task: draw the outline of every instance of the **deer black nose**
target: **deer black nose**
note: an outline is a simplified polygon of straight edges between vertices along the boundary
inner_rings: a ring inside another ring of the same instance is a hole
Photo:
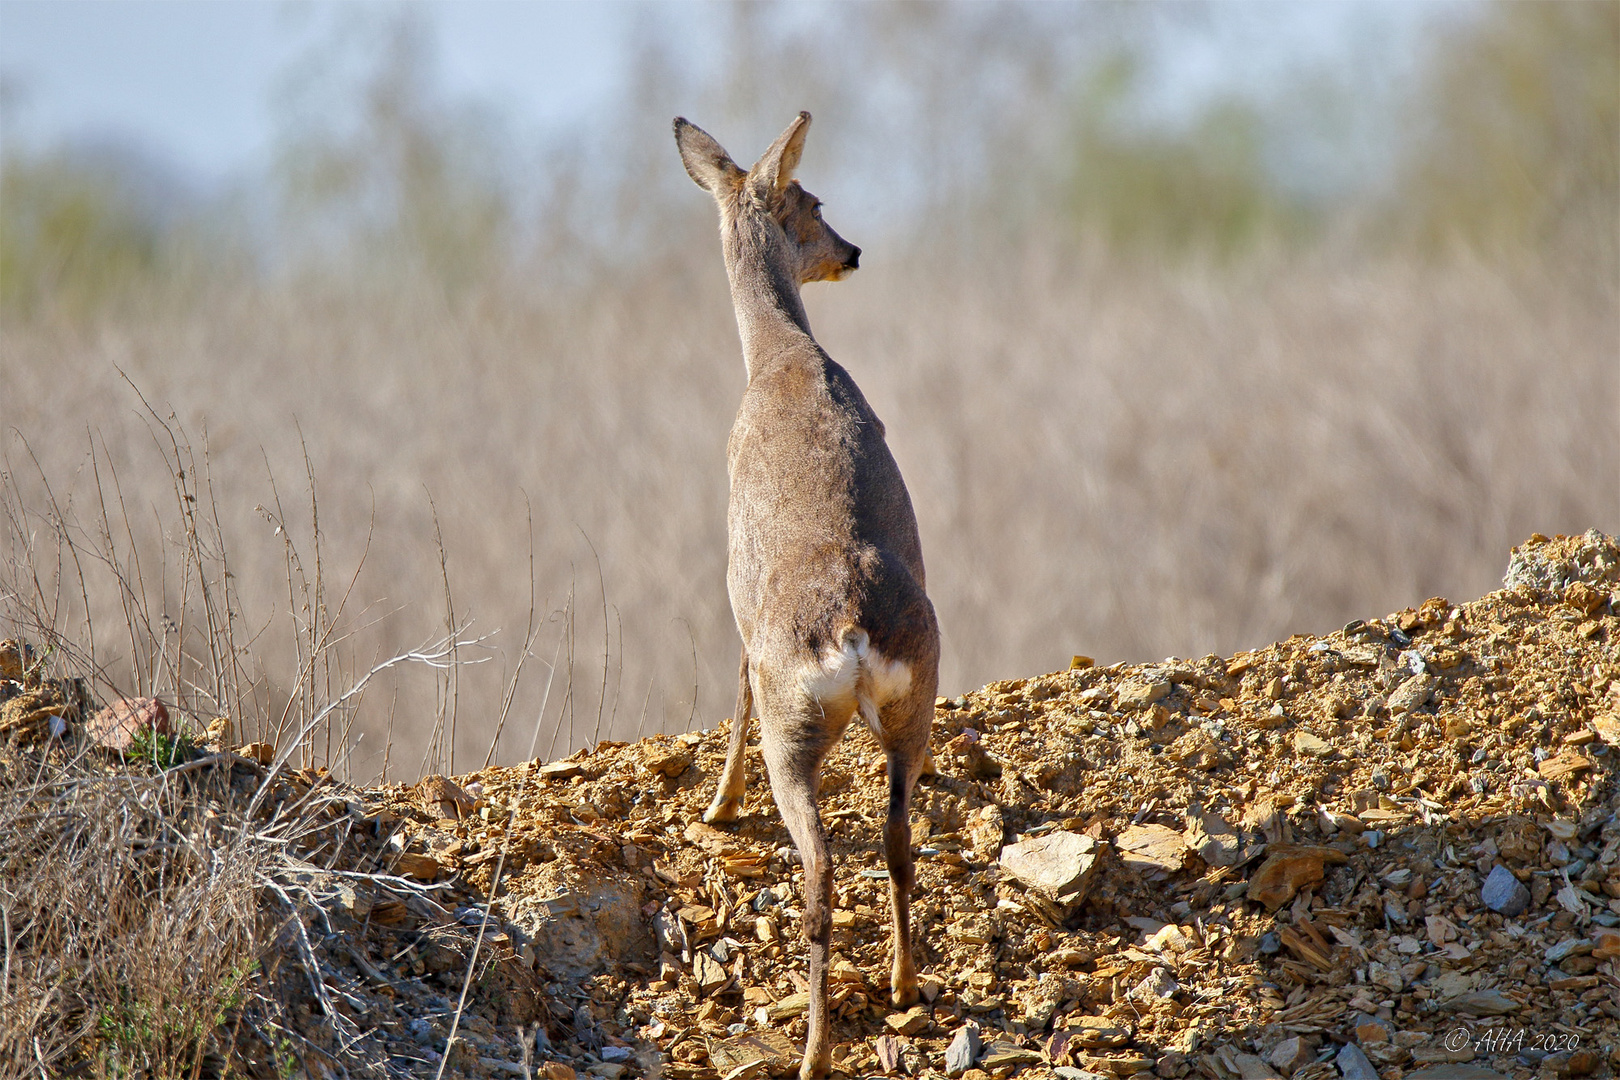
[[[860,247],[853,247],[851,255],[846,261],[846,265],[851,269],[855,269],[859,267],[859,259],[861,252]]]

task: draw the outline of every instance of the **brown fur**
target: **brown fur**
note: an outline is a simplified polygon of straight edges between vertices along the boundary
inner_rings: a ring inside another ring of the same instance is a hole
[[[859,251],[822,221],[819,201],[792,179],[811,117],[803,112],[745,174],[712,138],[683,119],[675,120],[675,136],[688,172],[719,205],[722,242],[749,380],[728,444],[730,482],[728,590],[743,645],[737,704],[724,776],[705,820],[735,819],[746,784],[745,748],[750,706],[758,702],[762,750],[776,802],[798,851],[805,871],[804,934],[809,947],[811,997],[808,1040],[800,1077],[826,1075],[831,1049],[826,1003],[832,868],[816,797],[820,764],[857,712],[866,718],[887,755],[890,798],[883,834],[890,881],[894,952],[891,988],[895,1005],[908,1007],[917,997],[908,914],[914,876],[909,829],[910,792],[925,764],[937,679],[940,635],[928,597],[917,527],[907,490],[884,440],[884,428],[847,372],[827,356],[810,332],[798,288],[807,281],[840,280],[857,268]]]

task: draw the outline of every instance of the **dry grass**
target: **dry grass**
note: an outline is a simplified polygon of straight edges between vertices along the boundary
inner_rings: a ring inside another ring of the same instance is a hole
[[[196,776],[110,774],[85,762],[39,762],[40,772],[27,776],[30,758],[12,757],[0,778],[0,822],[8,841],[0,851],[0,881],[5,889],[6,977],[0,1012],[0,1070],[7,1075],[59,1075],[65,1068],[99,1076],[192,1076],[212,1067],[224,1046],[212,1041],[217,1028],[241,1010],[275,925],[260,905],[256,878],[268,871],[272,852],[236,819],[207,810],[215,804]],[[232,1042],[229,1028],[220,1043]]]
[[[1400,607],[1430,595],[1477,596],[1499,580],[1501,552],[1530,533],[1620,528],[1620,372],[1616,283],[1543,267],[1296,257],[1177,269],[1025,251],[891,261],[869,248],[869,267],[847,284],[810,290],[811,318],[824,345],[853,372],[882,417],[914,497],[945,640],[942,693],[1066,665],[1071,652],[1106,660],[1226,651]],[[222,287],[203,304],[108,318],[91,327],[39,322],[4,326],[8,485],[19,505],[40,506],[47,477],[62,504],[95,497],[87,450],[100,447],[131,513],[124,561],[161,607],[178,601],[149,506],[172,501],[177,464],[119,370],[207,448],[220,545],[229,544],[247,687],[269,717],[303,685],[319,697],[308,659],[338,636],[361,668],[455,622],[487,637],[450,680],[409,672],[359,705],[351,763],[358,778],[447,767],[452,729],[457,769],[481,764],[503,714],[497,761],[718,720],[730,706],[736,642],[724,589],[725,439],[744,377],[719,255],[706,229],[686,262],[573,289],[515,282],[476,289],[450,304],[429,288]],[[290,560],[313,542],[310,513],[277,512],[271,478],[288,504],[317,508],[324,569]],[[97,656],[103,669],[141,665],[122,653]],[[524,678],[511,689],[526,639],[534,643]]]
[[[98,445],[61,499],[36,460],[37,502],[8,477],[0,498],[9,549],[0,571],[0,638],[8,639],[0,693],[0,884],[0,1076],[192,1077],[286,1075],[309,1057],[361,1060],[370,1052],[353,1025],[324,999],[320,1016],[292,1016],[289,1004],[311,986],[325,994],[306,922],[322,918],[308,871],[325,864],[356,865],[347,803],[310,786],[323,775],[310,771],[288,784],[290,770],[317,757],[345,773],[353,705],[376,676],[408,663],[447,672],[452,650],[471,642],[444,640],[348,674],[338,660],[346,623],[342,598],[327,602],[318,545],[281,544],[287,607],[261,629],[248,628],[239,605],[205,455],[194,450],[175,419],[148,410],[143,424],[157,453],[151,473],[173,481],[166,500],[130,502],[114,454]],[[140,737],[124,755],[91,744],[80,724],[99,703],[153,693],[169,703],[173,735]],[[267,770],[226,753],[204,754],[194,743],[211,717],[215,728],[273,740],[281,748]],[[293,634],[279,688],[251,669],[253,640],[283,623]]]

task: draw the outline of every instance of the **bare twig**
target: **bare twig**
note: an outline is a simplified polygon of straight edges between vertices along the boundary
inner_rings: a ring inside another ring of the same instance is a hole
[[[598,573],[602,610],[604,641],[603,665],[596,721],[591,744],[593,748],[600,742],[602,721],[605,708],[605,697],[611,664],[610,637],[611,626],[608,616],[608,605],[606,597],[605,582],[600,556],[590,538],[581,527],[579,531],[591,549]]]
[[[534,534],[533,511],[525,493],[528,528],[529,590],[528,615],[523,647],[503,698],[497,723],[483,765],[487,768],[493,760],[514,700],[524,666],[532,654],[533,647],[541,629],[536,620],[536,581],[534,555]]]
[[[538,738],[543,722],[557,668],[557,662],[562,650],[566,628],[559,632],[558,642],[549,668],[547,681],[540,706],[536,712],[535,724],[527,757],[531,760],[535,759],[535,754],[538,743]],[[555,742],[555,727],[551,744]],[[549,759],[551,749],[549,745],[547,754]]]
[[[509,811],[503,831],[501,849],[495,865],[488,894],[482,906],[483,911],[473,949],[469,956],[460,993],[446,1040],[446,1052],[441,1059],[435,1078],[441,1080],[450,1057],[449,1052],[457,1033],[477,965],[478,957],[486,934],[495,900],[499,893],[504,865],[508,850],[514,812]]]

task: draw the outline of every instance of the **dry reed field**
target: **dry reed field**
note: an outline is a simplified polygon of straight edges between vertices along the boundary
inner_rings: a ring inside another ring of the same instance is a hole
[[[808,290],[814,331],[872,399],[912,493],[944,639],[942,693],[1065,666],[1077,652],[1107,661],[1222,651],[1333,625],[1428,594],[1478,595],[1494,583],[1501,551],[1528,535],[1620,526],[1620,282],[1616,267],[1620,5],[1494,5],[1429,26],[1423,60],[1384,87],[1361,66],[1271,88],[1272,99],[1211,99],[1178,128],[1142,122],[1175,41],[1217,27],[1192,11],[1101,5],[829,8],[821,31],[780,9],[739,5],[717,23],[722,65],[695,65],[653,17],[632,38],[639,71],[607,122],[547,148],[537,161],[434,82],[431,43],[411,17],[352,21],[304,60],[274,167],[254,182],[280,202],[256,242],[239,205],[160,227],[141,217],[129,178],[66,155],[8,151],[0,265],[1,407],[10,620],[41,622],[91,656],[108,689],[192,695],[182,668],[162,659],[185,623],[184,550],[201,542],[219,569],[233,687],[204,703],[278,735],[312,700],[422,641],[460,640],[448,669],[388,669],[341,712],[358,744],[317,751],[365,778],[561,754],[595,740],[713,725],[730,707],[737,642],[724,589],[725,439],[744,383],[738,340],[712,224],[679,170],[665,119],[679,110],[770,133],[797,108],[826,109],[802,171],[866,259],[851,282]],[[1280,152],[1327,153],[1341,176],[1307,196],[1272,165]],[[1357,164],[1356,127],[1384,149],[1379,175],[1333,190]],[[134,596],[154,621],[137,633],[92,635],[125,622]],[[815,50],[820,32],[850,42],[837,57]],[[878,73],[899,97],[853,92]]]
[[[1495,583],[1501,551],[1525,535],[1620,527],[1620,317],[1612,284],[1545,266],[1289,255],[1229,267],[1006,250],[969,260],[869,253],[868,266],[846,284],[809,290],[812,322],[829,351],[857,376],[881,416],[914,496],[944,638],[942,694],[1066,666],[1073,652],[1108,661],[1230,651],[1435,595],[1477,596]],[[506,280],[448,301],[434,289],[222,286],[203,304],[153,308],[87,324],[6,321],[6,483],[15,505],[44,514],[48,491],[78,529],[99,521],[95,481],[117,476],[114,542],[140,554],[138,585],[172,609],[181,599],[163,553],[175,471],[144,399],[187,440],[216,511],[258,700],[276,714],[300,665],[294,642],[322,619],[348,673],[458,625],[470,641],[453,673],[390,673],[370,687],[350,720],[362,736],[349,762],[359,779],[450,766],[440,730],[454,728],[456,767],[481,764],[504,715],[495,760],[558,755],[594,740],[712,725],[729,711],[736,642],[724,589],[725,439],[744,378],[722,270],[700,233],[690,262],[562,290]],[[31,542],[41,591],[60,590],[40,519],[13,523],[12,547]],[[323,574],[326,606],[315,612],[287,585],[293,557],[307,580]],[[104,640],[97,661],[129,691],[135,687],[126,646]],[[57,631],[83,635],[71,588],[59,599]],[[117,592],[91,590],[96,623],[111,624]]]

